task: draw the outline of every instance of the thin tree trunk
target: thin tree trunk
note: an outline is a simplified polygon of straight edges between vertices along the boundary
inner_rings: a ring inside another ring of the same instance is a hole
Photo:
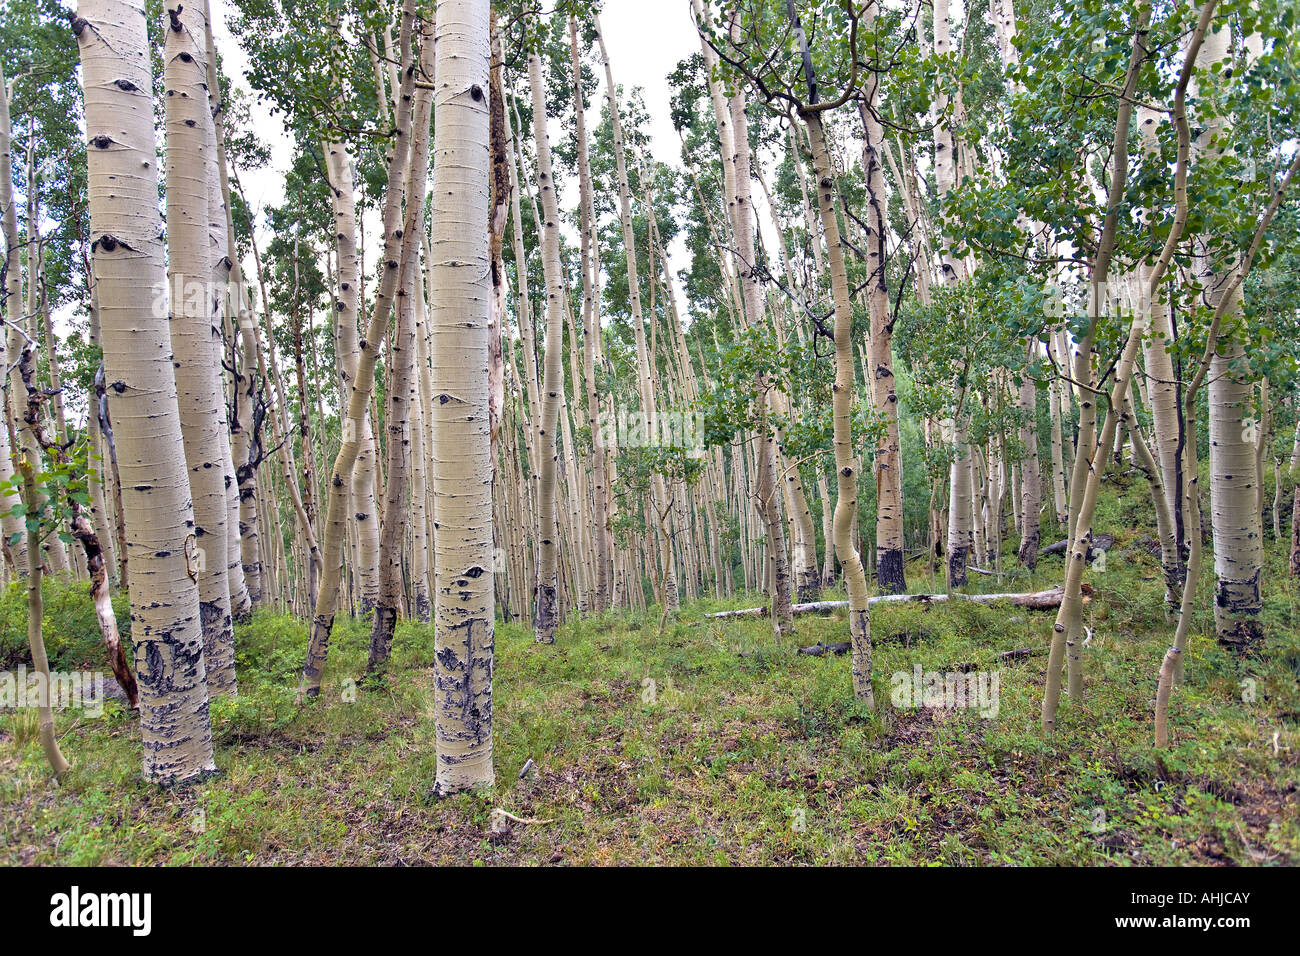
[[[1018,392],[1019,406],[1023,417],[1019,438],[1025,451],[1021,466],[1020,510],[1021,518],[1021,541],[1018,553],[1019,561],[1032,571],[1036,567],[1040,536],[1040,510],[1042,496],[1038,444],[1037,401],[1037,387],[1033,379],[1024,373]],[[1027,365],[1036,359],[1037,339],[1031,338],[1028,346]],[[1001,519],[999,515],[998,520],[1000,541]]]
[[[901,444],[899,432],[898,402],[892,352],[893,320],[886,281],[887,255],[887,200],[882,155],[884,130],[876,111],[879,99],[879,75],[872,73],[867,82],[867,98],[859,101],[859,110],[865,133],[863,156],[867,190],[866,229],[866,266],[868,270],[868,297],[871,327],[868,346],[871,393],[876,414],[884,424],[874,455],[874,466],[877,490],[876,543],[877,582],[882,593],[904,593],[907,589],[904,566],[904,536]]]
[[[638,388],[644,424],[649,434],[658,434],[654,391],[651,380],[651,361],[645,339],[645,325],[640,292],[629,188],[621,121],[611,65],[606,51],[598,17],[593,18],[606,76],[607,100],[611,121],[614,152],[620,199],[619,209],[628,273],[628,295],[636,348]],[[663,570],[664,578],[661,589],[661,599],[667,612],[676,612],[678,605],[677,580],[673,563],[670,559]],[[668,498],[663,476],[657,473],[652,476],[649,506],[657,514]]]
[[[43,570],[39,548],[31,548],[28,552],[27,585],[27,635],[35,672],[42,680],[38,693],[38,737],[55,778],[60,778],[71,769],[58,744],[52,707],[49,663],[43,637],[43,603],[42,590]],[[33,514],[39,514],[38,493],[35,470],[30,460],[24,458],[20,467],[24,496]]]
[[[386,427],[388,434],[384,516],[380,537],[380,587],[371,634],[368,670],[374,672],[388,662],[402,594],[402,554],[407,512],[404,500],[409,490],[411,406],[416,394],[415,298],[423,294],[419,261],[420,238],[424,230],[424,209],[429,163],[429,124],[432,112],[432,91],[423,86],[417,91],[414,112],[414,138],[407,181],[407,210],[396,309],[396,319],[389,347]],[[433,81],[434,42],[431,28],[422,22],[420,30],[419,70],[426,84]]]
[[[833,440],[838,488],[834,520],[835,547],[849,590],[849,628],[852,647],[852,675],[855,695],[870,708],[875,708],[872,681],[872,651],[866,578],[852,529],[857,509],[857,462],[854,452],[851,424],[854,387],[852,344],[852,314],[846,265],[834,203],[834,180],[823,129],[822,112],[815,102],[800,114],[808,129],[816,179],[818,203],[827,249],[835,316],[834,334],[836,375],[833,390]],[[812,100],[816,101],[816,81],[803,27],[794,8],[794,0],[787,0],[787,10],[801,50],[805,76]]]
[[[792,584],[786,538],[778,504],[776,427],[770,418],[775,409],[772,383],[761,376],[757,383],[758,393],[764,406],[755,432],[757,465],[754,500],[765,527],[768,551],[769,593],[773,608],[772,621],[778,639],[792,632]],[[736,254],[736,266],[740,279],[744,315],[749,327],[762,327],[767,321],[761,288],[756,274],[757,260],[754,241],[756,225],[753,214],[751,160],[745,92],[739,86],[730,99],[734,155],[734,190],[731,211]],[[733,37],[739,29],[738,17],[732,21]]]
[[[575,116],[580,202],[580,250],[583,281],[583,363],[588,417],[591,428],[591,475],[593,514],[592,518],[595,572],[592,605],[592,611],[600,612],[609,607],[612,581],[612,545],[608,515],[607,455],[602,426],[603,406],[597,391],[595,370],[600,341],[599,291],[597,285],[599,277],[598,249],[594,234],[596,219],[595,215],[586,124],[586,112],[581,83],[582,75],[576,18],[569,15],[570,48]]]
[[[11,131],[7,84],[0,64],[0,220],[3,226],[4,252],[4,314],[11,326],[20,322],[22,314],[22,282],[16,209],[12,185]],[[27,537],[23,520],[13,509],[21,501],[8,428],[0,426],[0,484],[9,490],[0,495],[0,528],[3,532],[5,553],[19,577],[27,573]],[[9,360],[5,355],[7,335],[0,333],[0,369],[8,369]]]
[[[355,380],[349,399],[340,449],[332,471],[322,553],[321,585],[316,600],[300,690],[311,696],[318,695],[339,596],[340,557],[346,536],[348,487],[360,449],[360,436],[373,389],[374,371],[400,277],[404,223],[401,216],[412,124],[410,113],[415,80],[415,65],[411,58],[411,38],[414,22],[414,0],[404,0],[400,38],[401,60],[403,68],[396,120],[397,142],[390,157],[383,218],[384,240],[381,277],[370,322],[361,348]],[[410,207],[407,218],[413,220],[417,209]],[[486,94],[480,89],[480,97],[486,101]],[[416,134],[428,135],[427,128]]]
[[[542,207],[542,217],[539,221],[546,292],[546,329],[541,417],[538,430],[540,467],[538,513],[539,520],[536,595],[533,624],[535,640],[540,643],[553,643],[559,618],[557,569],[559,554],[557,479],[559,416],[562,399],[562,338],[564,287],[561,273],[558,205],[553,179],[550,147],[546,132],[546,100],[539,55],[530,53],[528,63],[532,101],[534,143],[537,153],[537,181]]]

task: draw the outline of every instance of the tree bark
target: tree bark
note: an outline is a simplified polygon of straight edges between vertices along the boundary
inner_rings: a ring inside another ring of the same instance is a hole
[[[1037,403],[1037,385],[1027,374],[1023,374],[1018,393],[1018,404],[1023,417],[1020,432],[1020,441],[1024,450],[1021,468],[1020,508],[1021,518],[1021,541],[1018,553],[1019,561],[1032,571],[1036,566],[1040,535],[1040,510],[1042,499],[1038,444]],[[1037,340],[1031,338],[1028,348],[1027,363],[1036,359]]]
[[[386,479],[380,542],[380,586],[371,633],[368,671],[375,672],[387,663],[403,594],[403,549],[407,511],[405,499],[409,490],[411,407],[418,398],[416,381],[415,298],[424,294],[420,278],[419,249],[424,227],[424,209],[429,167],[429,125],[432,113],[432,91],[423,86],[416,92],[413,123],[414,133],[407,180],[406,213],[395,322],[389,345],[386,428],[388,433]],[[429,26],[421,23],[418,69],[425,83],[436,82],[433,74],[434,40]]]
[[[332,470],[322,552],[321,585],[316,599],[300,690],[310,696],[318,695],[339,596],[340,559],[346,536],[348,488],[361,447],[364,419],[369,410],[375,368],[398,286],[404,232],[401,205],[405,189],[412,126],[411,109],[415,79],[415,65],[411,57],[411,38],[414,26],[414,0],[404,0],[399,41],[403,66],[395,127],[398,138],[390,156],[383,216],[384,243],[381,274],[373,312],[361,346],[356,376],[348,401],[340,449]],[[414,219],[415,207],[408,210],[408,217]]]
[[[898,401],[892,351],[893,320],[886,281],[887,259],[887,203],[882,152],[884,141],[884,129],[876,111],[879,104],[879,74],[872,73],[866,83],[866,99],[858,101],[865,134],[863,155],[867,192],[866,226],[866,259],[870,319],[869,362],[871,392],[874,408],[884,424],[875,453],[874,467],[877,491],[876,536],[876,567],[878,584],[882,593],[904,593],[907,589],[904,567],[904,539],[901,442],[899,432]]]
[[[434,793],[439,796],[492,784],[492,695],[494,612],[489,385],[490,258],[487,220],[490,207],[489,117],[488,111],[490,0],[440,0],[437,19],[432,261],[434,294],[431,317],[434,397],[433,458],[441,464],[434,477],[438,530],[436,541],[435,653],[437,765]]]
[[[838,491],[834,517],[835,548],[849,590],[849,632],[853,647],[852,670],[855,696],[869,708],[875,708],[872,681],[872,651],[866,578],[852,529],[857,510],[857,481],[858,463],[854,454],[851,421],[854,386],[851,303],[843,247],[834,202],[834,180],[822,122],[822,112],[816,101],[816,80],[806,38],[792,0],[787,0],[787,11],[801,49],[806,83],[813,103],[800,113],[808,130],[816,180],[818,205],[826,244],[834,305],[835,379],[833,390],[833,439]]]
[[[3,69],[0,64],[0,222],[3,226],[4,252],[4,314],[11,325],[20,322],[22,314],[22,282],[16,209],[12,185],[11,128],[8,95]],[[22,500],[17,487],[20,482],[16,475],[8,428],[0,426],[0,481],[10,490],[0,495],[0,527],[3,531],[5,552],[17,576],[27,574],[27,537],[22,518],[12,510]],[[8,368],[9,361],[5,355],[7,334],[0,333],[0,369]]]
[[[71,25],[80,45],[88,143],[88,181],[92,244],[110,409],[117,424],[122,496],[133,575],[139,587],[132,591],[132,631],[139,687],[145,778],[162,783],[184,782],[214,772],[198,590],[191,576],[193,522],[166,309],[153,307],[142,289],[162,298],[166,290],[151,101],[152,79],[144,7],[140,0],[83,0]]]
[[[216,298],[212,285],[214,268],[210,248],[207,162],[212,144],[208,130],[212,123],[207,90],[206,20],[201,5],[191,5],[169,13],[164,54],[166,94],[168,274],[172,313],[171,338],[177,369],[178,401],[194,517],[195,548],[208,687],[211,696],[235,692],[234,648],[228,559],[225,400],[220,376],[221,354],[214,336]]]
[[[542,259],[546,290],[546,327],[541,414],[538,430],[540,470],[538,506],[538,560],[533,627],[535,640],[540,643],[553,643],[559,619],[558,583],[559,536],[557,505],[557,445],[562,388],[562,336],[564,287],[561,273],[558,205],[553,179],[550,147],[546,131],[546,100],[539,55],[530,52],[528,59],[532,104],[534,142],[537,153],[537,181],[543,214],[538,226],[541,237]]]

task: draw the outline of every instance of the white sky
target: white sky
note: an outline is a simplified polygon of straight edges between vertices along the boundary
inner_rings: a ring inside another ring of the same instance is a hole
[[[640,86],[651,118],[649,133],[652,141],[651,153],[660,161],[679,167],[679,141],[670,119],[670,89],[666,79],[679,61],[700,49],[691,16],[689,0],[606,0],[601,20],[616,82],[628,90]],[[254,125],[272,150],[272,170],[243,177],[249,200],[260,207],[283,202],[282,174],[289,162],[291,145],[278,120],[271,118],[269,109],[254,104]],[[211,0],[214,34],[226,70],[245,91],[251,90],[244,77],[248,59],[230,32],[226,21],[237,11],[233,0]],[[591,125],[597,121],[599,98],[589,112]],[[560,129],[552,122],[553,143]],[[603,91],[603,77],[598,77]]]
[[[680,60],[698,51],[700,43],[692,21],[690,0],[605,0],[601,20],[615,80],[627,91],[640,86],[651,121],[648,131],[651,141],[651,154],[659,161],[680,169],[680,142],[670,120],[670,89],[667,78]],[[283,175],[291,160],[291,142],[278,118],[272,116],[269,108],[254,101],[252,121],[255,129],[272,152],[269,168],[240,174],[248,200],[259,212],[284,201]],[[227,73],[246,91],[251,90],[244,77],[248,60],[231,34],[226,21],[236,12],[233,0],[210,0],[215,38]],[[687,264],[683,238],[676,239],[668,253],[675,271]],[[560,183],[561,200],[567,208],[577,206],[576,184]],[[550,135],[553,146],[564,133],[557,120],[551,120]],[[596,97],[589,112],[589,125],[595,127],[601,100]],[[366,222],[367,236],[377,235],[377,223]],[[679,302],[679,311],[685,316],[684,302]],[[367,248],[367,254],[377,254],[377,248]],[[598,76],[602,90],[605,78]],[[268,238],[259,235],[259,244]],[[755,203],[763,202],[759,193]]]

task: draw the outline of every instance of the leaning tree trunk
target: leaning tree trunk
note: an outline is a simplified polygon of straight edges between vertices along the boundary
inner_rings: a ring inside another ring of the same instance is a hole
[[[181,782],[214,772],[199,596],[191,576],[193,523],[166,310],[150,306],[166,289],[151,100],[153,84],[144,8],[141,0],[83,0],[71,24],[80,46],[88,144],[88,187],[94,275],[97,287],[109,405],[114,421],[132,577],[132,632],[139,688],[145,777],[161,783]]]
[[[363,342],[343,424],[341,445],[332,470],[322,552],[321,582],[316,599],[300,690],[311,696],[318,695],[338,602],[342,551],[346,538],[348,487],[362,445],[360,440],[374,385],[374,372],[398,285],[403,241],[402,199],[404,194],[411,127],[411,111],[416,71],[411,58],[411,39],[414,22],[414,0],[404,0],[399,39],[403,68],[395,127],[399,134],[388,161],[388,182],[383,215],[383,267],[371,319]],[[414,220],[415,207],[408,210],[408,218]]]
[[[352,158],[344,143],[323,143],[330,188],[338,264],[338,294],[335,304],[337,362],[340,379],[340,395],[345,399],[349,396],[357,373],[359,348],[358,323],[360,292],[360,263],[356,239],[357,228]],[[360,447],[350,486],[351,502],[358,560],[354,569],[363,611],[372,610],[378,595],[378,546],[379,526],[375,496],[375,446],[372,423],[367,413],[361,423]]]
[[[1128,391],[1144,323],[1137,318],[1131,323],[1114,376],[1109,405],[1116,412],[1107,416],[1100,438],[1096,437],[1096,395],[1080,391],[1081,419],[1077,454],[1070,492],[1070,521],[1068,553],[1065,570],[1065,596],[1053,628],[1041,714],[1044,733],[1054,732],[1061,690],[1061,667],[1068,659],[1070,699],[1081,705],[1083,686],[1082,654],[1082,579],[1101,476],[1102,456],[1111,448]],[[1146,42],[1151,9],[1145,1],[1137,13],[1132,46],[1124,84],[1119,94],[1106,209],[1091,266],[1088,331],[1076,345],[1075,381],[1090,384],[1094,335],[1100,318],[1100,292],[1107,283],[1113,256],[1121,202],[1128,171],[1128,151],[1133,107],[1132,98],[1139,72],[1147,56]],[[1163,272],[1153,272],[1152,283],[1158,282]],[[1169,242],[1163,261],[1167,266]]]
[[[395,323],[389,345],[386,428],[388,433],[384,515],[380,537],[380,585],[371,634],[368,670],[375,671],[387,663],[403,595],[403,546],[407,521],[405,499],[409,489],[411,406],[418,399],[416,388],[415,297],[423,294],[420,272],[419,249],[424,226],[424,207],[428,176],[429,150],[429,126],[432,110],[432,91],[424,87],[417,92],[414,113],[414,135],[407,178],[407,207]],[[426,84],[433,79],[433,38],[431,30],[422,24],[418,64]]]
[[[225,400],[220,373],[222,356],[213,338],[214,322],[213,270],[210,250],[207,161],[212,143],[206,131],[213,121],[208,107],[205,36],[206,24],[201,5],[194,4],[169,12],[164,58],[166,95],[168,274],[172,311],[171,336],[177,369],[178,401],[193,503],[195,547],[208,685],[211,695],[235,692],[234,651],[228,559]]]
[[[433,206],[431,331],[433,338],[433,458],[440,463],[434,478],[438,532],[436,536],[435,658],[437,767],[434,791],[438,796],[492,784],[492,694],[494,613],[488,329],[491,295],[488,223],[490,191],[488,88],[490,19],[490,0],[439,0],[437,23]]]
[[[139,710],[138,687],[125,658],[109,593],[108,575],[103,553],[85,506],[74,496],[68,495],[66,506],[71,512],[68,526],[69,538],[81,543],[90,583],[90,594],[111,668],[132,709]],[[44,404],[51,396],[37,385],[35,342],[29,342],[22,352],[17,368],[26,398],[24,406],[24,422],[40,448],[48,455],[53,466],[61,466],[73,479],[77,477],[67,449],[61,440],[47,436],[43,416]],[[35,473],[30,462],[25,459],[20,465],[24,480],[24,495],[29,504],[35,501]],[[83,471],[87,484],[93,481],[88,468]],[[39,599],[39,574],[34,573],[32,579],[37,582],[37,594]],[[33,503],[28,513],[37,514],[38,510]]]

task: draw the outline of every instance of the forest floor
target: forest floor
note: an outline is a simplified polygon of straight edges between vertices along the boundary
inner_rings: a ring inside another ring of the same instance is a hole
[[[1233,660],[1213,642],[1208,568],[1183,684],[1172,706],[1173,747],[1161,755],[1151,746],[1155,672],[1173,631],[1164,616],[1159,564],[1129,527],[1150,505],[1135,486],[1104,501],[1094,527],[1118,536],[1084,617],[1094,636],[1085,652],[1087,683],[1082,705],[1066,699],[1054,738],[1040,735],[1039,711],[1052,614],[999,605],[876,606],[872,612],[878,709],[868,713],[852,696],[848,657],[798,655],[797,647],[847,639],[843,616],[797,618],[797,637],[775,643],[768,620],[706,621],[704,612],[747,602],[693,602],[660,633],[657,613],[567,620],[552,647],[536,645],[520,623],[498,624],[495,693],[495,790],[433,802],[428,797],[435,769],[430,626],[401,625],[390,675],[350,691],[364,667],[368,629],[365,621],[340,621],[321,698],[299,707],[293,694],[307,636],[304,623],[265,611],[237,630],[240,697],[212,704],[218,778],[169,791],[142,782],[138,723],[111,700],[99,720],[72,712],[59,715],[60,743],[75,767],[59,787],[49,779],[31,712],[0,715],[0,864],[850,864],[1300,864],[1300,618],[1281,543],[1268,542],[1265,607],[1266,647],[1253,661]],[[899,709],[890,704],[892,675],[911,676],[917,664],[927,671],[997,674],[997,709]],[[97,668],[94,617],[82,589],[53,583],[46,606],[55,666]],[[1061,558],[1047,556],[1033,576],[1007,569],[1003,581],[973,574],[972,591],[1011,591],[1051,587],[1060,576]],[[22,636],[22,592],[13,588],[0,611],[0,666],[9,668]],[[528,821],[494,831],[492,811],[498,807]],[[912,591],[931,590],[930,576],[910,565]],[[1005,660],[998,653],[1022,647],[1034,653]]]

